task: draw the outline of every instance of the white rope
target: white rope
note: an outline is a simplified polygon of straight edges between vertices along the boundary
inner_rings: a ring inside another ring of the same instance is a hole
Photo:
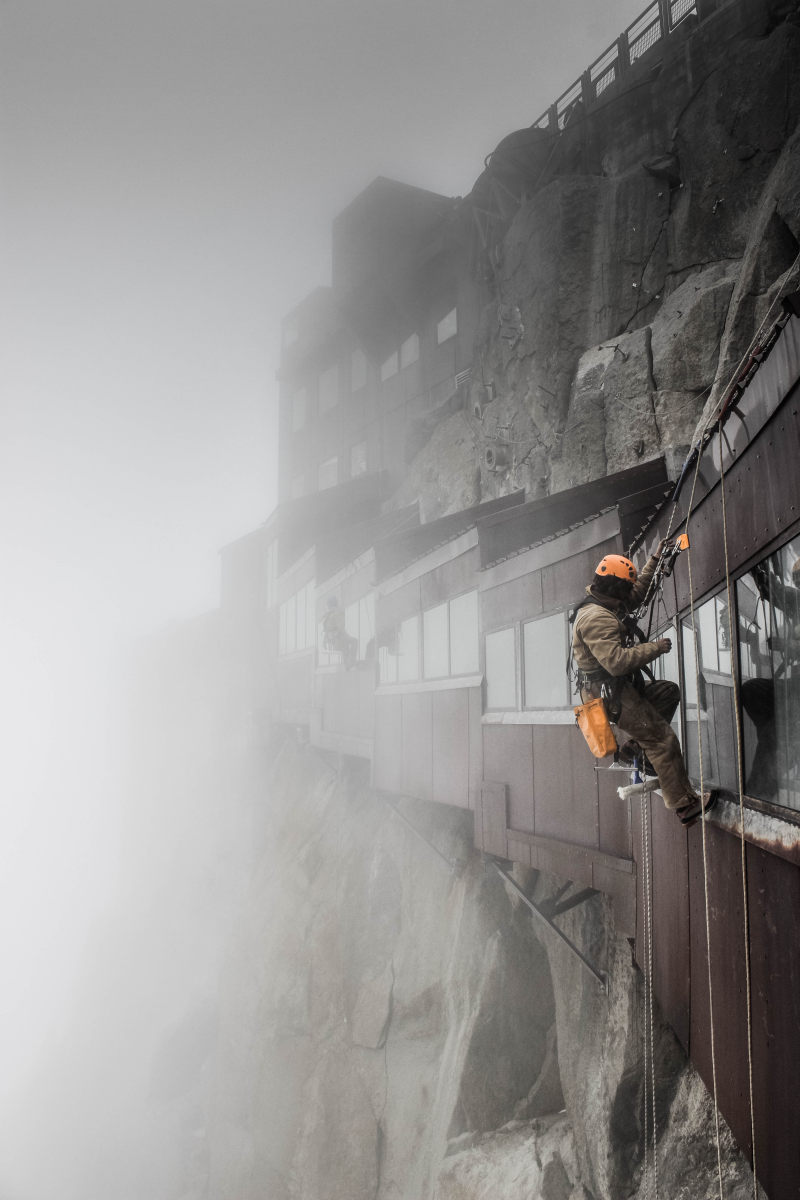
[[[655,1070],[654,992],[653,979],[653,890],[651,808],[644,793],[641,802],[646,809],[646,854],[645,863],[647,894],[647,974],[649,979],[648,998],[648,1024],[650,1043],[650,1065],[652,1112],[653,1165],[654,1198],[658,1200],[657,1145]]]
[[[737,776],[739,796],[740,838],[745,970],[749,1102],[751,1129],[753,1188],[754,1199],[758,1200],[758,1193],[754,1096],[753,1073],[751,972],[749,936],[749,903],[748,898],[745,831],[742,733],[739,697],[739,684],[732,624],[733,608],[729,559],[724,467],[722,457],[722,447],[720,444],[720,463],[723,531],[729,638],[737,749]]]
[[[649,977],[647,948],[650,919],[649,908],[649,890],[647,886],[647,847],[645,814],[646,804],[646,794],[641,791],[641,860],[643,873],[642,884],[642,894],[644,913],[644,993],[644,1066],[643,1099],[644,1110],[643,1137],[644,1160],[643,1169],[644,1200],[649,1200],[650,1190],[649,1155],[649,1103],[648,1080],[650,1043],[649,1030],[649,990],[651,981]]]
[[[704,815],[701,811],[703,864],[709,1005],[710,1042],[719,1191],[720,1200],[724,1200],[723,1189],[715,1042],[710,925],[710,909],[708,877],[706,823]],[[694,600],[694,593],[691,558],[691,536],[687,554],[687,560],[691,622],[695,663],[696,711],[697,724],[701,806],[704,789],[704,769],[700,715],[700,659]],[[698,453],[692,489],[686,519],[686,528],[688,532],[697,481],[699,474],[700,454]]]

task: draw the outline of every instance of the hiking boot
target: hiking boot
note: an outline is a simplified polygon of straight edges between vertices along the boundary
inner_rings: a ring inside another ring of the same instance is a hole
[[[688,828],[695,824],[698,819],[714,808],[719,797],[717,790],[702,792],[702,796],[687,798],[687,802],[675,809],[676,814],[682,825]]]

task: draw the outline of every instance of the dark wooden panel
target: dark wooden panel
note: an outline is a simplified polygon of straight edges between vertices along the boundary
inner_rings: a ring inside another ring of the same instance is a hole
[[[520,578],[487,590],[481,594],[481,624],[484,632],[506,627],[513,622],[530,619],[542,613],[541,571],[536,571]]]
[[[402,747],[403,793],[424,800],[433,800],[432,774],[433,760],[432,737],[433,728],[432,711],[432,694],[428,692],[403,694]]]
[[[620,799],[617,793],[618,787],[627,785],[631,780],[627,772],[611,771],[602,768],[597,771],[598,801],[599,848],[606,852],[623,856],[631,855],[630,801]]]
[[[573,726],[533,726],[533,764],[534,770],[535,832],[543,836],[557,838],[590,847],[598,847],[597,784],[593,760],[579,731]]]
[[[660,797],[651,795],[653,930],[653,955],[654,989],[666,1020],[670,1023],[687,1053],[690,1045],[691,969],[690,947],[687,935],[690,920],[689,901],[689,878],[687,833],[674,814],[666,809]]]
[[[475,807],[483,774],[483,741],[482,712],[482,691],[481,687],[470,688],[468,694],[469,716],[469,772],[468,793],[470,807]]]
[[[506,829],[507,825],[507,801],[508,787],[503,781],[483,781],[479,794],[479,810],[476,814],[475,828],[476,842],[480,837],[479,848],[488,853],[501,857],[507,857]]]
[[[739,844],[736,839],[709,823],[706,827],[708,874],[710,938],[714,1028],[714,1044],[717,1074],[718,1104],[740,1146],[747,1152],[750,1142],[747,1067],[745,978],[744,973],[742,895]],[[688,831],[691,928],[691,1018],[690,1049],[692,1058],[708,1088],[712,1090],[711,1032],[704,890],[702,827],[698,824]]]
[[[526,843],[516,840],[509,836],[507,840],[507,856],[512,862],[521,864],[528,867],[531,867],[531,847]]]
[[[376,788],[400,794],[402,786],[402,697],[398,695],[375,696],[375,736],[373,756],[373,783]]]
[[[469,698],[467,689],[432,693],[433,727],[433,799],[439,802],[469,808]]]
[[[544,611],[566,608],[579,602],[584,596],[586,586],[591,582],[598,562],[607,553],[618,552],[622,549],[620,539],[616,538],[607,540],[599,545],[557,562],[543,569],[542,576],[542,590]]]
[[[750,915],[756,1148],[759,1176],[771,1200],[796,1200],[800,1194],[800,1092],[797,1079],[800,1069],[800,873],[798,868],[759,849],[748,846],[747,859]]]
[[[476,545],[472,550],[449,561],[422,577],[421,582],[421,602],[424,609],[434,606],[452,597],[477,588],[479,563],[478,549]]]
[[[507,783],[509,787],[509,825],[516,829],[533,832],[533,782],[532,727],[521,725],[505,726],[485,725],[484,730],[484,778]]]
[[[379,632],[392,628],[405,618],[420,611],[420,584],[418,579],[398,588],[387,595],[378,597],[376,609],[376,627]]]

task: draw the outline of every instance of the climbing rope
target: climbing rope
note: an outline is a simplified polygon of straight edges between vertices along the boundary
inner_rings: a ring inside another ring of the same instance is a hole
[[[644,869],[643,888],[643,898],[645,921],[645,1018],[644,1081],[644,1173],[645,1200],[650,1196],[650,1171],[648,1159],[649,1126],[652,1130],[652,1175],[654,1200],[658,1200],[657,1143],[657,1116],[656,1111],[653,958],[653,910],[651,813],[648,790],[644,789],[641,794],[641,821],[642,861]]]
[[[720,445],[720,468],[724,554],[728,616],[729,645],[731,649],[731,666],[737,749],[737,776],[739,800],[740,845],[744,939],[749,1102],[751,1130],[753,1187],[754,1199],[758,1200],[758,1193],[753,1072],[752,1017],[749,908],[747,881],[744,798],[742,729],[739,699],[739,683],[733,636],[733,609],[729,560],[727,517],[724,468],[722,450]]]
[[[705,815],[701,814],[706,937],[707,943],[707,958],[710,1040],[718,1177],[720,1200],[724,1200],[723,1189],[715,1041],[710,923],[710,906],[709,893],[706,824]],[[690,542],[687,552],[687,560],[691,625],[694,654],[698,748],[701,806],[704,793],[704,767],[700,713],[700,665],[699,644],[695,612],[690,537]],[[688,531],[693,505],[701,458],[698,452],[685,526]]]

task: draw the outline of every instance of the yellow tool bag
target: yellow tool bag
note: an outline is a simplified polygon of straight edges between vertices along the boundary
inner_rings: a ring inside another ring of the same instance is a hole
[[[576,722],[583,735],[592,754],[598,758],[602,758],[617,751],[617,742],[607,716],[604,700],[598,697],[574,708]]]

